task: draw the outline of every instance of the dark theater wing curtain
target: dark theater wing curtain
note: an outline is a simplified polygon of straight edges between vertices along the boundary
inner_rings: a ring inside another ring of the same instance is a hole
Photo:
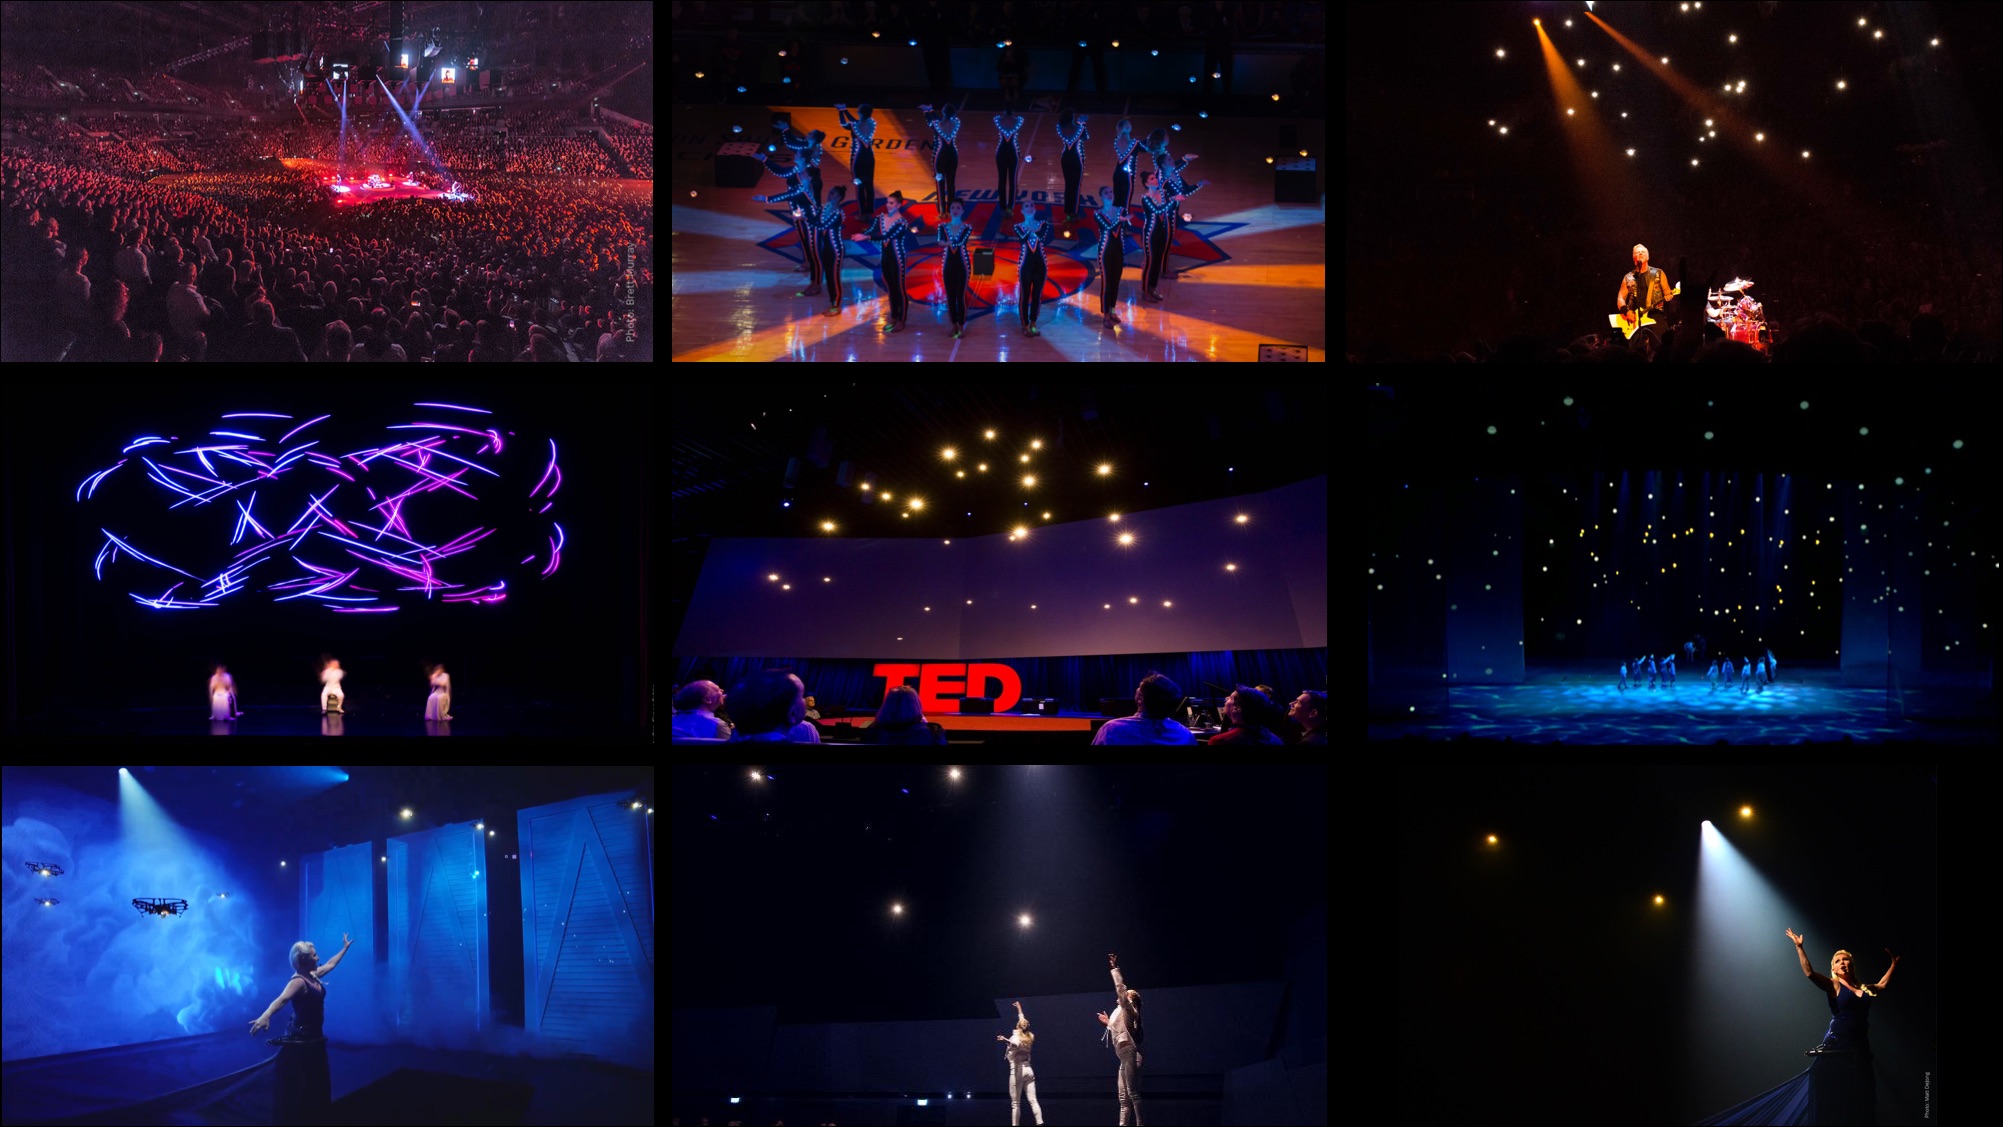
[[[1175,681],[1188,696],[1222,698],[1237,684],[1273,685],[1282,704],[1308,689],[1327,691],[1327,647],[1308,649],[1249,650],[1010,659],[992,659],[1015,669],[1021,675],[1025,697],[1056,697],[1062,710],[1096,713],[1100,697],[1131,698],[1140,678],[1155,670]],[[764,669],[784,669],[799,675],[823,712],[833,708],[874,711],[881,703],[885,685],[872,675],[875,662],[846,659],[801,659],[780,657],[680,658],[675,659],[674,684],[700,679],[714,680],[727,691],[743,676]]]

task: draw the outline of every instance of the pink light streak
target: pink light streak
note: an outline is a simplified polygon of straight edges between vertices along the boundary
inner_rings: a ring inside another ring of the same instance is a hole
[[[557,455],[556,446],[553,439],[550,440],[551,452],[550,463],[538,485],[531,490],[530,497],[535,496],[547,481],[551,473],[555,471]]]
[[[488,432],[444,424],[427,423],[423,423],[389,426],[384,429],[418,429],[451,430],[484,437],[488,437]]]
[[[329,608],[338,613],[386,613],[401,610],[396,606],[374,608],[358,608],[336,607]]]

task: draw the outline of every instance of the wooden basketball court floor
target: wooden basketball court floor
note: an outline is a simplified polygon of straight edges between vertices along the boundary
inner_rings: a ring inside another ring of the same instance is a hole
[[[1018,243],[997,237],[1016,222],[999,207],[992,93],[961,110],[957,188],[975,232],[973,246],[995,249],[994,274],[969,279],[967,333],[954,341],[941,275],[929,130],[919,110],[878,108],[875,196],[900,189],[927,227],[916,239],[907,288],[911,301],[905,331],[888,334],[889,297],[881,282],[878,245],[845,240],[862,229],[845,131],[832,106],[677,106],[672,181],[671,355],[681,361],[848,362],[983,361],[987,362],[1256,361],[1260,345],[1292,345],[1306,361],[1326,360],[1326,204],[1274,204],[1269,157],[1298,156],[1274,151],[1275,121],[1130,115],[1137,138],[1179,122],[1171,151],[1198,154],[1183,176],[1211,182],[1181,205],[1192,219],[1178,227],[1158,305],[1140,300],[1143,250],[1128,237],[1116,330],[1103,328],[1095,225],[1089,213],[1062,238],[1063,182],[1055,113],[1023,111],[1017,199],[1048,203],[1060,233],[1046,254],[1049,276],[1034,338],[1021,331],[1016,304]],[[770,110],[785,108],[800,131],[824,130],[823,189],[847,184],[842,312],[826,317],[827,296],[795,297],[809,284],[787,206],[757,203],[751,196],[782,193],[785,181],[768,174],[752,189],[714,188],[714,153],[728,141],[770,141]],[[1111,182],[1116,114],[1089,114],[1080,202]],[[1300,121],[1299,144],[1325,163],[1325,123]],[[1153,161],[1143,153],[1136,167],[1149,171]]]

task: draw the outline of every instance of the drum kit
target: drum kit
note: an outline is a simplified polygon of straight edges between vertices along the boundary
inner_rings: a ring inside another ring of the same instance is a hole
[[[1750,280],[1735,278],[1718,290],[1712,290],[1707,294],[1706,320],[1718,327],[1728,339],[1740,341],[1762,352],[1768,352],[1771,341],[1761,303],[1753,299],[1747,292],[1755,283]]]

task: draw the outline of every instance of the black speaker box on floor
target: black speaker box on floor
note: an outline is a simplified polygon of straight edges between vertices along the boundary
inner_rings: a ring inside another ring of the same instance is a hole
[[[1315,204],[1321,198],[1317,188],[1316,162],[1314,158],[1295,158],[1279,160],[1275,166],[1274,202]]]
[[[992,714],[994,710],[992,698],[963,698],[961,702],[961,714]]]
[[[992,247],[975,247],[972,257],[974,275],[978,277],[990,277],[994,276],[995,260],[995,253]]]

